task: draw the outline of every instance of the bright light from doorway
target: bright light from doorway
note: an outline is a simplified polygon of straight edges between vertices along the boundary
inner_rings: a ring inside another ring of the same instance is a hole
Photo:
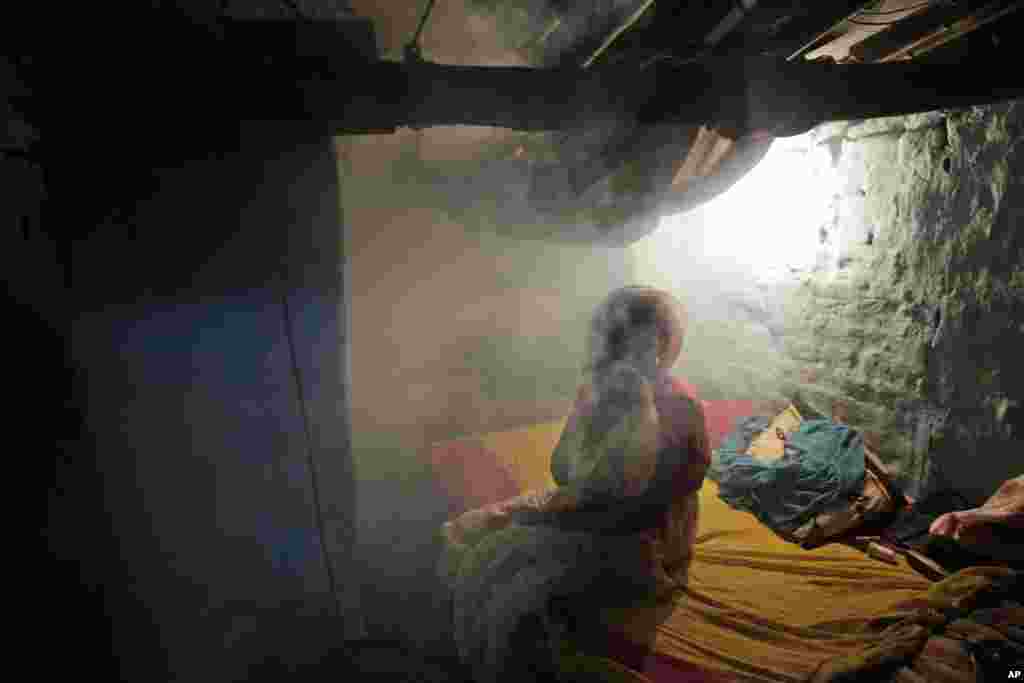
[[[759,280],[775,280],[797,269],[804,270],[813,266],[822,248],[821,228],[832,220],[835,210],[834,197],[838,191],[840,178],[832,165],[831,155],[827,147],[814,145],[808,135],[777,140],[761,162],[729,190],[693,212],[664,218],[643,249],[648,265],[660,271],[665,267],[656,261],[678,258],[680,249],[687,251],[689,260],[695,259],[715,272],[752,275]]]

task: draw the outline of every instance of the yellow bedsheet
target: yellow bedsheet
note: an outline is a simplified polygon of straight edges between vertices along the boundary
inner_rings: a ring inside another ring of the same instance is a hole
[[[648,643],[660,654],[757,681],[802,681],[827,657],[856,650],[876,637],[853,633],[860,624],[901,602],[920,597],[930,584],[902,561],[896,567],[873,559],[845,546],[830,545],[809,552],[779,538],[749,514],[731,509],[717,497],[717,484],[707,480],[700,492],[699,530],[687,588],[675,595],[672,603],[658,608],[644,607],[610,610],[605,614],[608,625],[637,643]],[[523,491],[550,485],[549,459],[565,420],[484,436],[485,442],[513,472]]]

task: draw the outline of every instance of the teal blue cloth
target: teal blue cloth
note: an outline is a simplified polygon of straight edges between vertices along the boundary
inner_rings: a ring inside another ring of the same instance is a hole
[[[829,420],[805,420],[797,431],[788,435],[785,451],[782,457],[772,462],[761,462],[745,453],[752,435],[742,422],[725,440],[713,457],[709,476],[718,482],[720,498],[734,508],[752,513],[763,523],[777,532],[787,536],[813,517],[823,512],[848,505],[850,498],[862,492],[865,479],[865,467],[863,438],[857,431]]]

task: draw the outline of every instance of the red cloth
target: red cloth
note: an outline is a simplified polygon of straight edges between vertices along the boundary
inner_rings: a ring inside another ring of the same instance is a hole
[[[693,385],[679,378],[670,375],[670,380],[673,394],[684,394],[688,396],[693,400],[698,400],[698,391],[695,385]]]
[[[655,653],[647,656],[640,671],[654,683],[733,683],[737,680],[731,676],[705,669],[695,664],[680,661],[664,655]]]
[[[702,401],[706,418],[708,433],[712,449],[717,449],[728,434],[732,432],[738,419],[748,417],[757,413],[757,404],[751,400],[720,400],[718,401]]]
[[[448,498],[449,516],[453,518],[467,511],[514,497],[520,494],[516,479],[504,466],[496,454],[491,451],[478,439],[460,439],[435,444],[430,448],[429,456],[432,470]]]
[[[618,634],[609,633],[605,645],[604,656],[619,662],[649,678],[654,683],[734,683],[735,679],[728,675],[704,669],[698,665],[682,661],[651,651],[649,647],[635,644]]]

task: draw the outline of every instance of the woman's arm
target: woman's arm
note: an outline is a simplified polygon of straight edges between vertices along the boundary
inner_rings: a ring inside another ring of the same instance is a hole
[[[712,456],[706,416],[702,402],[694,399],[692,403],[695,410],[695,422],[690,443],[690,449],[693,456],[694,464],[701,468],[699,478],[702,483],[707,469],[710,465]]]
[[[672,488],[672,499],[667,509],[665,521],[654,545],[656,558],[661,562],[666,574],[674,580],[676,585],[684,584],[699,526],[699,492],[710,461],[711,453],[706,417],[701,402],[687,398],[691,418],[683,452]]]
[[[700,490],[711,460],[711,450],[706,417],[701,403],[685,395],[677,395],[665,403],[661,417],[664,448],[663,455],[665,476],[671,477],[671,486],[662,488],[663,503],[667,504],[678,497]]]

